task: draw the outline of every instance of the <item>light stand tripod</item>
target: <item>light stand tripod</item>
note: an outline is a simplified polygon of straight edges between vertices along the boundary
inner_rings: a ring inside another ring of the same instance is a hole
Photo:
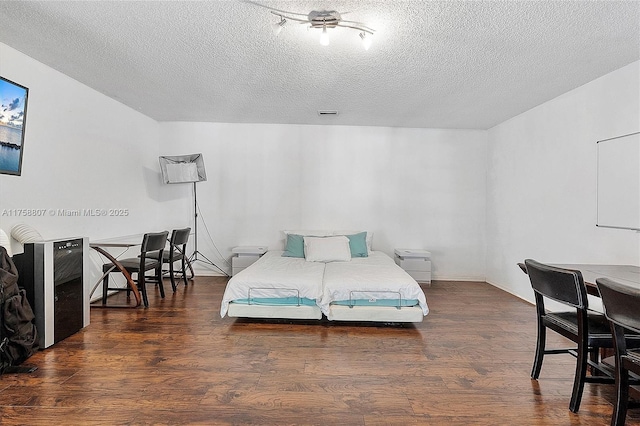
[[[194,211],[194,250],[187,260],[188,267],[191,273],[191,279],[194,275],[194,271],[192,265],[195,262],[199,261],[214,267],[224,274],[227,275],[224,271],[202,253],[198,249],[198,214],[197,191],[197,182],[193,182]]]

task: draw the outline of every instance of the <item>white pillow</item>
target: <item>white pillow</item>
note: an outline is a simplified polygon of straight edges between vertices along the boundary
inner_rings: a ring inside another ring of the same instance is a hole
[[[4,247],[6,250],[8,255],[12,257],[12,253],[11,244],[9,238],[5,232],[1,229],[0,230],[0,246]]]
[[[304,239],[305,259],[311,262],[322,262],[345,261],[351,261],[351,253],[349,243],[349,239],[345,236],[321,237],[308,237],[307,235]]]
[[[284,236],[284,250],[288,249],[287,248],[288,235],[292,234],[295,235],[299,235],[303,237],[307,236],[320,237],[334,236],[333,231],[329,230],[314,230],[302,229],[298,230],[294,229],[295,230],[283,230]]]

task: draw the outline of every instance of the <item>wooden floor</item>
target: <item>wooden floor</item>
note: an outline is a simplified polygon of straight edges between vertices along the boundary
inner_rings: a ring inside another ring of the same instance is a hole
[[[422,323],[407,326],[330,323],[273,323],[219,318],[219,306],[226,278],[202,277],[172,295],[169,284],[167,298],[163,300],[152,290],[150,309],[91,309],[91,325],[73,336],[35,355],[26,362],[39,368],[32,374],[6,374],[0,377],[0,424],[5,425],[141,424],[382,425],[609,425],[614,391],[611,385],[587,384],[579,414],[568,411],[575,361],[568,355],[547,356],[539,382],[529,378],[535,344],[534,307],[485,283],[438,282],[425,289],[431,312]],[[627,425],[640,425],[640,411],[630,411]],[[552,341],[565,344],[559,337]]]

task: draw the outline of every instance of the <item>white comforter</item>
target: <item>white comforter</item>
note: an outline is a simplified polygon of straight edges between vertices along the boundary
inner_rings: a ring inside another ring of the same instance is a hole
[[[307,298],[318,301],[322,298],[322,283],[325,264],[317,262],[308,262],[303,258],[282,257],[282,251],[269,251],[259,259],[259,260],[230,279],[227,285],[223,296],[220,313],[222,318],[226,315],[229,302],[238,299],[249,299],[249,289],[251,289],[251,297],[270,297],[268,298],[298,296],[302,298]]]
[[[418,300],[424,315],[428,314],[428,309],[424,292],[413,278],[403,270],[388,256],[382,252],[371,251],[368,258],[354,258],[349,262],[337,262],[327,263],[324,270],[323,293],[319,306],[324,314],[328,315],[330,302],[353,299],[392,299],[397,300],[399,294],[403,300],[410,299]]]

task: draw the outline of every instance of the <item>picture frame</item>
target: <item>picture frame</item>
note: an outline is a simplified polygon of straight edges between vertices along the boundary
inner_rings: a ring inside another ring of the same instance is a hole
[[[22,163],[24,147],[28,96],[29,89],[28,88],[10,80],[0,76],[0,174],[4,174],[20,176],[22,171]]]

